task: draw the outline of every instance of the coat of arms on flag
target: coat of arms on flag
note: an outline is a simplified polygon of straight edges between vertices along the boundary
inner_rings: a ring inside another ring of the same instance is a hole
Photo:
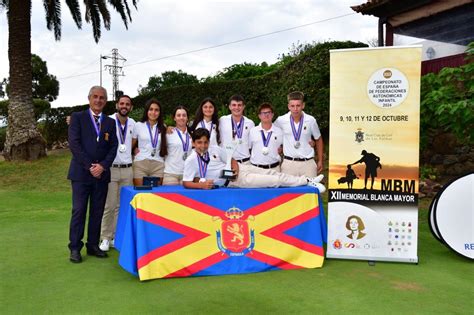
[[[221,229],[216,232],[217,242],[219,249],[230,256],[241,256],[246,254],[252,250],[255,243],[254,230],[249,230],[248,220],[254,220],[253,216],[248,217],[246,221],[243,218],[245,213],[236,207],[233,207],[228,209],[225,213],[226,220],[222,220]],[[222,245],[221,238],[224,243]]]
[[[141,280],[158,278],[246,273],[272,270],[321,267],[324,260],[323,243],[326,237],[326,224],[319,197],[315,189],[308,187],[269,189],[225,189],[214,191],[201,191],[173,188],[176,192],[169,192],[169,188],[157,188],[158,192],[148,193],[133,192],[129,200],[134,197],[128,208],[119,210],[125,219],[119,219],[120,223],[117,229],[117,238],[121,239],[119,263],[127,270],[139,276]]]

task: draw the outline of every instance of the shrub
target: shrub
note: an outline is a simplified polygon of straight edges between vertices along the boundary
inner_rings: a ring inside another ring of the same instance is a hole
[[[457,68],[444,68],[437,74],[428,74],[422,77],[421,84],[421,131],[422,129],[421,144],[422,148],[426,147],[430,129],[440,129],[453,133],[461,143],[471,144],[474,140],[474,98],[474,61]],[[467,52],[467,58],[471,60],[474,56],[474,42],[469,45]]]

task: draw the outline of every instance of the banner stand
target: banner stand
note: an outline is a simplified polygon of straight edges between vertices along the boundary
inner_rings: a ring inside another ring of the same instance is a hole
[[[327,258],[366,260],[372,267],[376,261],[387,261],[417,263],[419,158],[421,46],[408,46],[330,50],[330,107],[329,168],[328,237]]]

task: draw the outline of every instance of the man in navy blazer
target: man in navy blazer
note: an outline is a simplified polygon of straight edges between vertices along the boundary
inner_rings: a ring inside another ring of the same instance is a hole
[[[101,258],[107,257],[106,253],[100,250],[98,246],[100,236],[101,222],[105,204],[110,176],[110,168],[116,154],[118,144],[116,133],[115,121],[102,112],[107,100],[107,92],[103,87],[94,86],[90,89],[88,97],[90,108],[84,111],[73,113],[71,117],[68,133],[69,145],[72,155],[68,176],[72,185],[72,212],[69,237],[70,261],[79,264],[82,260],[80,252],[84,244],[82,240],[84,233],[88,202],[89,204],[89,218],[86,248],[87,254]]]

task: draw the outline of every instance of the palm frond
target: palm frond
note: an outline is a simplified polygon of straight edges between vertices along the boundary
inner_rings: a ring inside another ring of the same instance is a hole
[[[129,7],[128,2],[127,0],[124,0],[124,4],[127,10],[127,12],[130,22],[132,21],[131,12]],[[136,10],[138,9],[137,6],[137,4],[138,0],[132,0],[132,3]]]
[[[82,28],[82,21],[80,8],[78,0],[66,0],[66,3],[70,10],[70,12],[77,27],[80,29]]]
[[[117,12],[119,13],[126,28],[128,29],[128,20],[125,11],[125,7],[121,0],[108,0],[108,1]]]
[[[124,2],[124,6],[125,6],[128,17],[131,23],[132,20],[131,13],[131,12],[127,1],[125,0]]]
[[[54,30],[54,35],[56,40],[60,40],[61,36],[61,5],[60,0],[43,0],[44,7],[45,9],[47,26],[48,30]]]
[[[85,19],[87,23],[91,23],[92,24],[93,36],[96,43],[98,43],[99,40],[101,35],[101,26],[100,13],[98,5],[96,1],[92,0],[84,0],[85,6],[86,7],[85,14]]]
[[[136,9],[138,0],[92,0],[84,0],[85,9],[85,14],[84,18],[86,22],[92,24],[94,38],[97,43],[100,39],[101,33],[101,17],[104,23],[104,27],[109,31],[111,24],[111,18],[109,9],[107,7],[107,2],[113,7],[115,11],[119,13],[126,28],[128,29],[128,23],[132,21],[129,4],[130,1]],[[67,0],[75,5],[78,0]],[[9,1],[7,0],[0,0],[1,1]]]
[[[102,19],[104,23],[104,27],[108,30],[110,30],[110,23],[111,19],[110,14],[107,8],[107,6],[104,0],[99,0],[97,3],[99,10],[100,13],[102,17]]]

